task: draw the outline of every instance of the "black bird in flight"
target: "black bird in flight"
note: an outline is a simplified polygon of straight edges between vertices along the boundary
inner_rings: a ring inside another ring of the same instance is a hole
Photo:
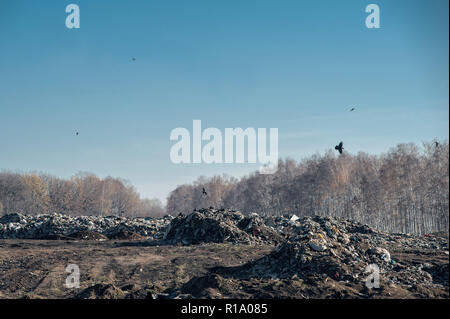
[[[340,142],[338,146],[337,144],[335,147],[335,150],[338,150],[341,155],[344,148],[343,147],[343,142]]]
[[[203,195],[207,195],[207,193],[204,187],[203,186],[202,193]]]
[[[436,141],[435,143],[435,147],[438,148],[439,146],[439,142]]]
[[[76,132],[76,136],[80,135],[79,134],[79,132]]]
[[[348,111],[351,112],[357,110],[355,109],[357,108],[353,107]]]
[[[136,61],[136,58],[134,57],[133,56],[132,61]]]

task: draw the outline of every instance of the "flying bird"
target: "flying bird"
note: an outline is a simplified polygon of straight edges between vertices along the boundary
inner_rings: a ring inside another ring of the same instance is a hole
[[[439,146],[439,142],[436,141],[435,143],[435,147],[438,148]]]
[[[203,186],[202,193],[203,195],[207,195],[207,193],[204,187]]]
[[[342,141],[339,143],[340,144],[335,146],[335,150],[338,150],[341,155],[344,148],[343,147],[343,143]]]
[[[136,61],[136,58],[134,57],[133,56],[132,61]]]
[[[357,110],[355,109],[357,108],[353,107],[348,111],[351,112]]]
[[[80,135],[79,134],[79,132],[76,132],[76,136]]]

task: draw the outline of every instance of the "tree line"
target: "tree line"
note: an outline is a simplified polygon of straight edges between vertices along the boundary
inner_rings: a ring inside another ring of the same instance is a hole
[[[315,155],[298,162],[292,159],[280,160],[277,172],[269,175],[254,173],[239,179],[227,176],[201,177],[192,184],[181,185],[171,192],[168,198],[166,209],[168,213],[188,212],[203,207],[234,208],[244,213],[257,212],[263,215],[288,215],[295,214],[299,216],[316,215],[340,217],[359,221],[385,231],[423,234],[438,231],[449,231],[449,146],[448,141],[443,142],[433,141],[420,147],[414,144],[400,144],[381,155],[370,155],[362,152],[352,156],[345,152],[341,155],[337,155],[331,150],[323,155]],[[207,192],[207,197],[201,192],[204,187]]]
[[[159,217],[165,214],[161,201],[157,199],[141,199],[135,188],[122,179],[109,177],[102,179],[93,174],[87,173],[81,173],[69,179],[63,179],[44,174],[24,174],[2,171],[0,175],[0,215],[17,212],[35,215],[55,212],[70,215],[101,215],[106,216],[110,215],[123,216],[148,216]]]
[[[337,155],[331,150],[322,155],[317,154],[298,162],[292,159],[279,160],[278,170],[273,174],[266,175],[255,172],[241,178],[225,176],[199,177],[194,183],[180,185],[169,194],[165,208],[158,199],[141,199],[133,186],[121,179],[111,177],[101,178],[89,173],[81,173],[69,179],[63,179],[43,174],[22,174],[5,171],[0,172],[0,214],[19,212],[30,214],[50,213],[55,212],[72,215],[100,215],[145,216],[160,217],[167,213],[175,215],[180,212],[189,213],[196,209],[208,207],[237,209],[244,213],[256,212],[266,216],[295,215],[299,216],[316,215],[340,217],[359,221],[385,231],[423,234],[438,231],[449,231],[449,145],[447,141],[443,142],[432,141],[420,147],[414,144],[400,144],[381,155],[370,155],[365,153]],[[204,187],[208,195],[202,192]]]

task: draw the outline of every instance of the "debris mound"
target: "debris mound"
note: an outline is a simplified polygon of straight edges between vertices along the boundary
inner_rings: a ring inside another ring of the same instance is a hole
[[[130,218],[115,216],[72,216],[60,214],[26,215],[18,213],[3,215],[0,219],[0,239],[69,239],[73,237],[77,239],[91,239],[91,237],[96,237],[93,239],[106,239],[106,237],[117,239],[161,239],[165,229],[169,224],[172,219],[171,215],[160,219],[152,218]],[[96,233],[100,235],[94,235]]]
[[[218,210],[210,208],[211,209],[202,209],[185,216],[181,214],[172,220],[167,230],[163,239],[170,244],[181,243],[185,245],[207,243],[221,243],[225,242],[250,244],[255,243],[281,243],[284,238],[272,228],[265,225],[264,220],[256,214],[252,214],[248,216],[244,216],[242,212],[222,209]]]
[[[391,254],[389,250],[403,241],[396,241],[403,236],[386,234],[352,221],[317,216],[313,217],[306,217],[296,220],[295,234],[288,239],[285,243],[277,247],[268,255],[240,266],[232,267],[213,267],[212,272],[226,277],[251,278],[298,278],[315,282],[326,280],[332,280],[354,284],[364,287],[366,279],[375,265],[380,271],[381,280],[385,283],[409,287],[415,283],[431,287],[437,284],[448,286],[444,281],[448,278],[448,264],[440,267],[398,262]],[[448,239],[437,248],[437,250],[448,250]],[[432,250],[437,242],[428,243],[428,249]],[[411,238],[416,242],[421,242],[419,238]],[[422,245],[426,245],[426,242],[422,241]]]

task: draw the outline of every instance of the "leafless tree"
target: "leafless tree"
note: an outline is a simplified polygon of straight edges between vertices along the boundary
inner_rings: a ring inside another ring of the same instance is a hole
[[[424,233],[438,231],[448,231],[449,217],[449,146],[447,141],[443,142],[432,141],[421,148],[413,144],[400,144],[390,150],[385,154],[377,156],[360,153],[355,156],[345,153],[337,157],[331,150],[323,155],[316,154],[298,163],[291,159],[280,160],[277,172],[268,176],[253,173],[234,181],[226,181],[216,177],[209,178],[201,177],[191,185],[181,185],[168,196],[167,213],[181,212],[188,213],[196,208],[212,206],[238,209],[245,213],[256,212],[267,215],[295,214],[300,216],[319,215],[341,217],[360,221],[386,231],[414,233]],[[210,199],[200,196],[203,187],[213,194]]]
[[[449,145],[447,141],[433,141],[419,146],[412,144],[399,144],[385,154],[376,156],[360,153],[354,156],[345,152],[337,157],[331,149],[323,155],[316,154],[299,162],[289,159],[279,161],[278,169],[274,174],[264,175],[255,172],[238,179],[227,176],[199,177],[194,183],[180,185],[169,194],[165,209],[159,200],[141,199],[132,185],[121,179],[111,177],[101,178],[89,173],[80,173],[68,180],[42,174],[22,174],[4,171],[0,172],[0,214],[19,212],[33,214],[52,212],[77,215],[99,215],[162,216],[166,214],[190,213],[195,209],[209,207],[238,209],[245,213],[256,212],[266,215],[276,215],[295,214],[299,216],[316,215],[341,217],[356,220],[389,232],[425,233],[449,230]]]

